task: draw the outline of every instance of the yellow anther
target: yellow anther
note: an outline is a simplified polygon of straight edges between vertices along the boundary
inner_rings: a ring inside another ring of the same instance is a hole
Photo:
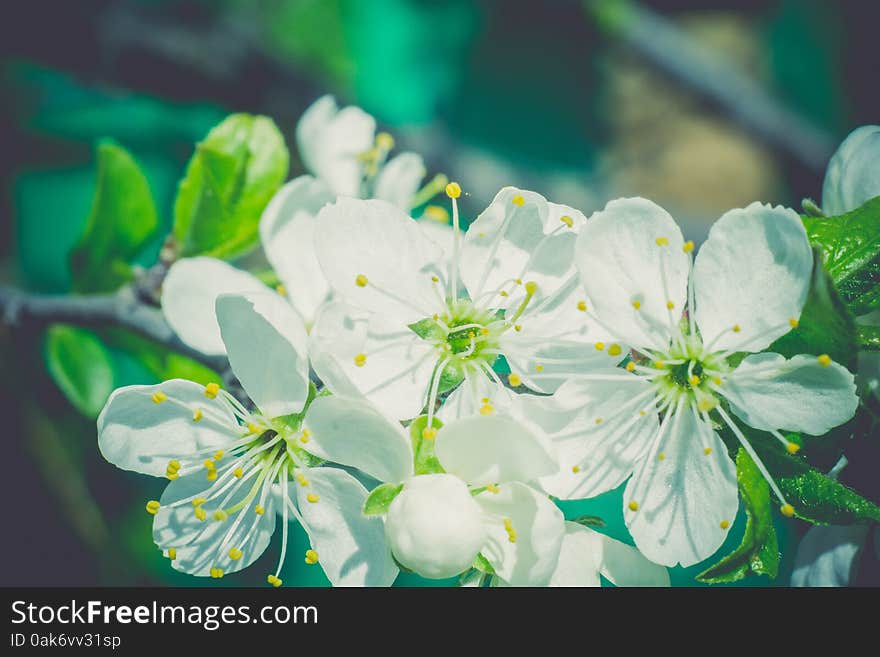
[[[582,300],[577,303],[577,309],[582,312],[586,312],[587,310],[587,306],[586,301]]]
[[[488,328],[484,327],[480,329],[480,334],[483,336],[487,336],[490,334],[490,330]]]
[[[689,241],[684,242],[682,249],[685,253],[689,253],[693,251],[695,246],[693,241]]]
[[[450,218],[448,211],[444,207],[436,205],[429,205],[425,207],[423,216],[437,222],[447,224]]]
[[[167,395],[161,391],[157,391],[152,394],[151,399],[156,404],[160,404],[167,400]]]
[[[254,423],[248,423],[247,428],[250,433],[256,435],[262,433],[262,427]]]
[[[639,504],[635,501],[633,500],[628,503],[628,508],[632,511],[636,512],[639,508]]]
[[[218,461],[222,459],[224,455],[224,451],[222,450],[218,450],[214,455],[213,457],[215,461]]]
[[[366,363],[367,357],[365,353],[360,353],[354,356],[354,364],[358,367],[363,367]]]
[[[221,569],[216,567],[212,567],[210,570],[210,575],[212,578],[219,579],[223,577],[224,573],[225,572]]]
[[[514,325],[515,332],[521,332],[522,330],[522,325],[518,324]]]
[[[634,309],[639,310],[641,307],[641,301],[637,299],[632,301],[632,305]]]
[[[432,440],[436,438],[438,432],[436,428],[432,427],[426,427],[422,431],[421,435],[423,439],[428,440]]]
[[[439,278],[438,276],[432,274],[431,279],[433,283],[438,283],[440,279]]]
[[[669,242],[668,238],[666,237],[661,236],[656,238],[655,241],[656,244],[661,247],[668,246]]]
[[[179,460],[175,459],[171,459],[173,460],[169,461],[168,466],[167,465],[168,470],[176,472],[177,471],[181,468],[181,464]]]
[[[157,514],[160,508],[160,502],[155,500],[149,500],[146,505],[146,510],[149,514],[153,515]]]
[[[205,503],[207,498],[199,497],[192,500],[192,504],[194,507],[198,507]]]
[[[283,297],[287,296],[287,292],[286,288],[283,284],[280,284],[276,285],[275,290],[278,295]]]
[[[523,283],[522,279],[517,278],[517,279],[514,280],[514,283],[517,285],[522,285]]]
[[[509,518],[505,518],[503,521],[503,525],[508,535],[509,542],[513,543],[516,542],[516,533],[512,525],[512,520]]]
[[[241,467],[237,467],[233,472],[233,475],[237,478],[241,478],[243,475],[243,470]]]
[[[309,493],[306,497],[307,501],[310,503],[317,503],[320,499],[318,495],[314,493]]]
[[[445,191],[447,195],[450,199],[456,199],[460,197],[462,191],[460,185],[456,182],[449,182],[445,187]]]
[[[535,368],[536,372],[541,372],[544,370],[544,366],[541,364],[536,364]]]
[[[436,321],[439,319],[439,316],[436,312],[432,317],[433,320]]]
[[[632,372],[636,369],[636,365],[634,361],[630,361],[626,364],[625,368],[628,372]]]
[[[721,378],[716,376],[716,377],[713,378],[713,383],[717,386],[723,385],[722,384],[722,380]]]
[[[729,521],[723,519],[720,523],[720,528],[724,530],[726,530],[730,525]]]
[[[732,331],[735,333],[737,333],[741,331],[741,326],[737,324],[732,327]]]
[[[177,480],[175,479],[179,478],[179,474],[175,471],[171,470],[166,470],[166,478],[172,481]]]
[[[254,508],[255,513],[258,515],[263,515],[265,511],[264,507],[260,505],[256,505]]]
[[[825,354],[821,354],[823,355],[818,356],[817,360],[821,366],[826,367],[830,366],[832,360],[829,355]]]
[[[490,492],[494,494],[498,494],[500,491],[499,485],[495,484],[487,484],[485,488]]]
[[[358,274],[355,279],[355,284],[359,287],[366,287],[368,283],[368,278],[363,274]]]
[[[596,342],[594,346],[597,351],[603,351],[605,348],[605,343],[600,341]]]
[[[214,481],[218,478],[218,474],[216,470],[209,470],[206,474],[206,479],[209,481]]]
[[[475,335],[474,331],[469,331],[467,335],[468,338],[472,340],[476,337],[476,333]]]
[[[617,356],[622,353],[622,349],[619,344],[612,344],[608,349],[607,353],[611,356]]]
[[[640,410],[639,413],[639,415],[644,417],[645,416],[647,415],[647,411],[645,410]]]
[[[786,446],[786,450],[791,454],[795,454],[799,452],[801,448],[798,444],[793,442],[789,442]]]
[[[665,453],[661,452],[659,453],[658,454],[658,460],[662,461],[665,460]]]
[[[194,509],[194,514],[196,518],[200,521],[204,522],[206,520],[207,516],[205,509],[200,506]]]
[[[229,552],[229,558],[235,561],[240,559],[243,555],[242,550],[234,546]]]
[[[517,387],[521,385],[522,381],[521,377],[515,373],[510,373],[508,376],[508,380],[509,384],[513,387]]]
[[[211,399],[215,399],[220,390],[219,384],[213,382],[206,385],[204,393],[206,397]]]
[[[700,412],[708,412],[715,408],[718,404],[718,400],[713,397],[707,397],[700,400],[697,405]]]
[[[208,470],[214,470],[216,466],[215,467],[215,463],[213,459],[206,459],[203,463],[204,467]]]
[[[168,549],[167,554],[168,559],[172,561],[176,559],[177,555],[177,549],[172,547]]]
[[[675,305],[673,301],[669,300],[666,304],[667,309],[672,310],[674,309]]]
[[[692,375],[689,380],[691,386],[698,386],[700,383],[700,377],[696,375]]]
[[[213,519],[218,522],[222,522],[228,519],[228,515],[223,509],[219,509],[213,512]]]
[[[379,132],[375,138],[375,143],[377,147],[386,151],[389,151],[393,149],[395,144],[393,136],[387,132]]]
[[[489,397],[484,397],[480,400],[485,404],[490,403],[490,401],[491,401]]]
[[[601,417],[599,417],[595,419],[595,424],[598,425],[602,423],[603,422],[603,418]]]
[[[524,205],[525,201],[525,200],[522,195],[517,195],[512,198],[512,200],[513,204],[520,207]]]
[[[573,219],[569,216],[568,215],[564,215],[560,217],[560,221],[566,225],[567,227],[572,228],[574,223]]]
[[[792,328],[797,328],[799,324],[799,320],[796,318],[791,318],[790,320],[789,318],[789,323]]]
[[[503,290],[499,292],[499,294],[501,297],[505,297],[509,296],[509,292]]]
[[[790,504],[786,503],[780,507],[780,510],[783,515],[787,517],[793,517],[795,512],[794,507]]]
[[[203,417],[203,412],[201,408],[196,408],[193,414],[192,418],[194,422],[198,422],[202,420],[204,416]]]
[[[304,562],[311,565],[318,563],[319,557],[318,553],[311,549],[310,549],[305,552],[305,557]]]
[[[303,487],[307,487],[310,483],[308,479],[301,473],[297,473],[295,476],[296,481]]]
[[[712,448],[710,447],[705,447],[703,451],[704,455],[710,455],[712,452]]]
[[[572,473],[576,473],[574,474],[580,473],[581,469],[579,465],[573,465],[571,469]]]
[[[539,285],[534,281],[529,281],[525,283],[525,290],[528,295],[533,295],[537,292]]]
[[[654,366],[659,369],[664,369],[665,365],[664,361],[660,360],[655,360],[654,362]]]
[[[306,444],[308,443],[310,439],[311,433],[308,429],[304,429],[301,434],[299,438],[299,440],[302,444]]]
[[[282,584],[282,580],[274,575],[270,574],[267,578],[267,582],[271,585],[276,588],[280,587]]]
[[[485,403],[480,407],[479,411],[481,415],[491,415],[494,411],[494,407],[489,403]]]

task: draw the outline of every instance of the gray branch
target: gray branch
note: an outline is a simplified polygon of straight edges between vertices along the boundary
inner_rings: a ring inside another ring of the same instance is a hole
[[[211,368],[227,377],[229,363],[225,357],[207,355],[182,342],[165,320],[160,310],[138,299],[131,288],[125,287],[113,294],[95,295],[40,295],[30,294],[9,286],[0,286],[0,321],[10,325],[43,325],[56,322],[72,324],[80,327],[102,328],[113,326],[128,329]]]

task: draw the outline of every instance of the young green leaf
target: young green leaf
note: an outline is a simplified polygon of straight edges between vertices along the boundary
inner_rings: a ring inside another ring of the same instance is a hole
[[[108,346],[122,350],[134,358],[148,370],[159,381],[181,378],[205,385],[212,382],[220,383],[223,379],[217,372],[193,360],[144,337],[123,329],[109,327],[100,333]]]
[[[880,197],[876,197],[855,210],[835,217],[820,217],[806,216],[802,218],[811,242],[821,249],[825,266],[850,311],[858,316],[880,308]]]
[[[697,576],[698,580],[707,583],[733,582],[742,579],[752,572],[775,578],[778,572],[779,560],[778,544],[775,530],[772,521],[772,508],[769,487],[754,462],[741,447],[736,454],[737,477],[739,490],[747,515],[746,529],[741,544],[731,553]]]
[[[857,324],[858,344],[860,349],[872,351],[880,351],[880,326]]]
[[[48,370],[53,379],[72,405],[85,415],[92,418],[97,417],[113,389],[113,369],[109,354],[99,339],[90,331],[63,325],[52,325],[47,332],[45,347],[45,356]]]
[[[445,333],[435,320],[431,318],[425,318],[419,321],[409,324],[408,327],[421,338],[430,341],[445,338]]]
[[[414,457],[414,471],[415,475],[445,472],[434,452],[434,438],[425,438],[424,431],[427,426],[427,416],[423,415],[413,420],[409,427]],[[442,422],[435,417],[432,424],[434,431],[438,431],[442,426]]]
[[[378,486],[371,491],[364,504],[363,510],[363,514],[368,516],[373,515],[380,515],[386,513],[389,506],[403,488],[403,484],[384,483]]]
[[[84,231],[69,255],[74,289],[79,292],[111,292],[131,278],[130,262],[143,248],[148,240],[154,235],[158,225],[158,216],[146,178],[131,155],[119,145],[109,141],[102,141],[97,148],[97,182],[91,208]]]
[[[263,209],[285,179],[288,170],[289,156],[283,137],[274,122],[268,117],[234,113],[215,127],[197,147],[179,187],[174,209],[173,233],[183,256],[204,255],[229,257],[240,254],[255,245],[258,239],[258,223]]]
[[[489,561],[482,553],[478,553],[475,559],[472,567],[477,570],[481,572],[486,573],[490,575],[495,575],[496,572],[492,565]]]
[[[856,349],[856,332],[854,318],[835,288],[829,275],[822,266],[819,254],[814,251],[815,258],[810,290],[797,327],[774,342],[767,350],[789,357],[800,354],[828,354],[834,361],[842,364],[851,370],[855,369]]]

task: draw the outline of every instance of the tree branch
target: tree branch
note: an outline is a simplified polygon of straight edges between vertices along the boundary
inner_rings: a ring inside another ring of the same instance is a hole
[[[28,324],[39,326],[56,322],[67,323],[83,327],[101,328],[111,325],[127,329],[144,336],[166,347],[213,369],[224,376],[224,383],[229,371],[229,363],[225,357],[207,355],[185,344],[168,324],[159,309],[138,299],[132,288],[124,287],[114,294],[73,296],[69,295],[36,295],[27,293],[12,287],[0,285],[0,321],[13,326]]]

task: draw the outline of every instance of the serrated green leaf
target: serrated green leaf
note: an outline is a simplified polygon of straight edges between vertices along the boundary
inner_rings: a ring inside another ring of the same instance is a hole
[[[363,514],[368,516],[385,514],[389,506],[403,488],[403,484],[386,483],[378,486],[372,490],[365,501],[363,509]]]
[[[106,292],[115,290],[132,277],[130,262],[143,248],[148,240],[154,235],[158,225],[158,216],[146,178],[133,158],[125,149],[111,141],[102,141],[97,148],[97,181],[91,208],[84,231],[69,255],[74,289],[79,292]]]
[[[865,314],[880,307],[880,197],[875,197],[854,211],[834,217],[820,217],[806,216],[802,218],[811,242],[821,249],[825,266],[847,306],[856,315]]]
[[[797,327],[777,340],[769,347],[767,351],[778,353],[789,358],[799,354],[828,354],[834,361],[842,364],[851,370],[855,369],[856,351],[856,332],[854,318],[835,288],[830,277],[823,267],[819,255],[815,254],[810,290]]]
[[[445,338],[445,333],[435,320],[431,318],[426,318],[416,322],[409,324],[408,327],[421,338],[430,341]]]
[[[97,417],[113,389],[113,369],[109,353],[95,334],[88,330],[62,325],[53,325],[47,331],[45,349],[47,368],[54,381],[72,404],[83,414],[93,418]]]
[[[736,457],[738,487],[747,515],[746,529],[741,544],[731,553],[697,576],[698,580],[707,583],[720,583],[737,581],[747,576],[750,572],[767,575],[771,578],[775,578],[778,572],[779,562],[778,542],[772,520],[772,507],[769,487],[760,471],[744,449],[739,448]]]
[[[414,471],[416,475],[445,472],[434,452],[434,439],[425,439],[422,434],[427,425],[427,416],[423,415],[413,420],[409,427],[414,457]],[[441,421],[435,417],[431,425],[438,430],[443,426]]]
[[[208,255],[219,257],[231,257],[242,253],[255,245],[258,239],[258,223],[263,209],[284,181],[288,171],[289,155],[282,135],[272,120],[266,117],[243,114],[232,114],[215,127],[197,147],[179,187],[174,209],[173,233],[182,256]]]

